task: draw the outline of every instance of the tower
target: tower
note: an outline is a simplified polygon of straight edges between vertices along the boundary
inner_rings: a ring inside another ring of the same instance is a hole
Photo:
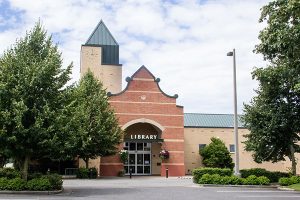
[[[119,62],[119,46],[117,42],[112,35],[102,20],[101,20],[96,27],[86,42],[81,48],[81,52],[80,75],[82,76],[90,69],[91,72],[93,72],[94,76],[103,83],[104,88],[106,88],[107,92],[116,93],[120,92],[122,88],[122,66]]]

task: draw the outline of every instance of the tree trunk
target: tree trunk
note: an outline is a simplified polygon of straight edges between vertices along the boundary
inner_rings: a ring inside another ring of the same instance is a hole
[[[296,175],[296,165],[297,165],[295,157],[295,149],[292,143],[290,146],[290,150],[291,154],[290,159],[292,163],[292,174],[295,175]]]
[[[89,158],[84,158],[86,159],[82,159],[84,160],[86,165],[86,169],[90,168],[89,167]]]
[[[30,158],[30,156],[28,155],[26,155],[23,163],[22,172],[22,178],[26,181],[27,181],[28,173],[28,169]]]
[[[21,171],[22,171],[22,166],[23,166],[22,162],[20,158],[15,158],[14,163],[13,165],[16,170]]]
[[[0,168],[3,168],[5,164],[5,160],[4,156],[0,156]]]

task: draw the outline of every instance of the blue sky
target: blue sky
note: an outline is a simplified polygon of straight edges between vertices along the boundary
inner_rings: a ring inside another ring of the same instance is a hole
[[[35,23],[40,19],[59,47],[62,53],[65,65],[74,62],[72,81],[79,80],[80,57],[80,48],[86,41],[98,22],[102,19],[120,45],[120,60],[123,65],[123,79],[133,74],[141,65],[145,65],[153,74],[161,79],[160,85],[167,94],[179,94],[178,104],[183,105],[186,112],[215,113],[233,113],[232,70],[232,58],[226,56],[227,52],[236,47],[237,56],[238,110],[242,113],[243,103],[248,103],[255,94],[252,90],[257,87],[257,83],[251,79],[251,72],[254,66],[261,67],[266,65],[260,55],[253,54],[254,45],[259,42],[257,38],[259,32],[265,25],[258,23],[260,8],[268,2],[267,0],[171,0],[126,0],[38,0],[0,0],[0,52],[2,52],[33,27]]]
[[[1,5],[0,14],[0,31],[3,31],[9,29],[15,28],[17,24],[16,23],[16,22],[20,22],[22,20],[21,15],[22,17],[22,11],[15,9],[11,7],[10,2],[5,0],[6,1],[0,1],[0,7]]]

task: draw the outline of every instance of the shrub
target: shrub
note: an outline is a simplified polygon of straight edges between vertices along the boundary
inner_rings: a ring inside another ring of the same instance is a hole
[[[21,173],[18,171],[12,168],[0,168],[0,178],[3,177],[5,177],[9,179],[20,178],[21,178]]]
[[[196,182],[197,183],[204,174],[208,174],[212,175],[215,174],[219,174],[221,176],[231,176],[233,172],[232,171],[231,169],[225,168],[224,169],[218,168],[196,168],[198,169],[194,169],[192,172],[194,182]]]
[[[30,173],[32,174],[28,174],[28,180],[37,179],[35,178],[40,178],[44,175],[41,173]]]
[[[251,175],[246,178],[240,178],[242,179],[241,181],[243,185],[267,185],[271,182],[270,181],[267,177],[263,176],[258,177],[254,175]]]
[[[240,184],[249,185],[267,185],[271,182],[270,181],[267,177],[261,176],[262,177],[257,177],[253,175],[246,178],[241,178],[234,176],[221,176],[218,174],[212,174],[214,175],[209,174],[205,174],[199,179],[198,183],[201,184],[211,184],[236,185],[242,185]]]
[[[210,174],[204,174],[198,181],[199,184],[213,184],[211,176],[213,175]]]
[[[271,182],[278,182],[280,178],[285,177],[290,177],[291,175],[292,174],[288,173],[276,171],[275,172],[267,171],[267,174],[263,176],[265,176],[269,178]]]
[[[258,185],[259,184],[256,176],[255,175],[251,175],[247,177],[248,178],[243,179],[243,184],[246,185]]]
[[[212,139],[211,137],[211,143],[199,151],[199,152],[203,159],[202,161],[204,165],[204,166],[208,167],[221,168],[228,168],[233,169],[234,165],[230,153],[226,147],[224,142],[222,140],[213,137]]]
[[[120,177],[123,177],[125,174],[125,170],[120,170],[118,173],[119,178]]]
[[[230,183],[231,181],[231,177],[229,176],[225,176],[221,177],[221,178],[219,182],[221,182],[218,184],[222,184],[225,185],[232,184]]]
[[[33,179],[27,182],[26,187],[28,190],[37,191],[43,191],[50,190],[52,189],[50,181],[46,178],[36,178],[34,179]]]
[[[45,178],[49,180],[51,187],[52,190],[58,190],[62,189],[63,182],[62,177],[63,176],[56,174],[48,174],[50,175],[45,175],[41,177],[44,178]]]
[[[90,169],[84,168],[79,168],[77,172],[77,178],[85,179],[88,178],[97,178],[98,175],[97,170],[96,168],[88,168]]]
[[[300,183],[300,176],[292,176],[291,178],[290,176],[291,183],[294,184]]]
[[[257,178],[259,185],[269,185],[270,184],[270,180],[266,177],[265,176],[261,176]]]
[[[201,184],[221,184],[225,185],[232,184],[238,184],[239,182],[239,178],[234,176],[221,176],[218,174],[212,174],[214,175],[209,174],[205,174],[199,179],[198,183]]]
[[[98,175],[97,170],[96,168],[90,168],[89,171],[89,175],[88,173],[89,178],[94,179],[96,179]]]
[[[241,185],[242,183],[241,178],[240,178],[236,176],[231,176],[230,179],[230,184],[233,185]]]
[[[293,176],[289,178],[285,177],[279,179],[279,184],[282,186],[286,186],[294,184],[300,183],[300,176]]]
[[[213,184],[223,184],[221,183],[222,181],[222,177],[218,174],[213,174],[212,176],[211,174],[211,179]]]
[[[56,174],[48,174],[50,175],[45,175],[38,178],[34,178],[30,180],[27,182],[20,178],[9,179],[5,177],[6,178],[0,178],[0,190],[11,190],[16,191],[25,190],[25,189],[37,191],[52,190],[60,190],[62,187],[62,182],[63,184],[62,178],[60,175]]]
[[[128,151],[126,150],[121,150],[119,153],[121,161],[125,164],[128,160]]]
[[[241,179],[239,177],[233,176],[225,176],[221,177],[221,180],[219,184],[230,185],[240,185],[241,183]]]
[[[88,178],[89,176],[88,177],[89,170],[86,168],[79,168],[77,172],[77,178],[84,179]]]
[[[1,179],[0,177],[0,190],[7,190],[8,182],[9,181],[6,177],[2,177]]]
[[[241,176],[242,178],[246,178],[251,175],[254,175],[258,177],[260,176],[264,176],[268,178],[270,181],[271,182],[278,182],[278,180],[282,177],[287,177],[290,175],[287,173],[277,171],[273,172],[265,170],[267,169],[259,168],[253,168],[251,169],[246,169],[240,170]]]
[[[8,179],[6,190],[18,191],[23,190],[26,188],[26,181],[20,178],[16,178],[12,179]]]
[[[282,186],[285,186],[292,185],[290,178],[282,177],[284,178],[280,178],[279,180],[279,184]]]

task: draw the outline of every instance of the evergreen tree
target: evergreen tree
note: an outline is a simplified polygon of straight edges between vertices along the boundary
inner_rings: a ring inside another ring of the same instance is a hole
[[[228,168],[233,169],[234,165],[233,161],[230,155],[230,153],[226,147],[223,141],[217,138],[213,137],[212,139],[211,137],[211,143],[199,151],[200,155],[201,155],[203,160],[202,161],[204,165],[204,166],[208,167],[221,168]]]
[[[26,36],[16,41],[16,44],[3,53],[0,59],[0,151],[9,151],[9,155],[13,157],[22,169],[23,178],[27,181],[28,165],[32,157],[37,157],[46,156],[50,154],[53,138],[59,132],[57,128],[56,119],[58,111],[64,107],[63,98],[66,87],[66,83],[70,80],[69,76],[71,72],[71,64],[65,69],[62,68],[62,62],[61,55],[56,46],[52,42],[51,37],[48,37],[46,32],[38,22],[32,30],[26,34]]]

